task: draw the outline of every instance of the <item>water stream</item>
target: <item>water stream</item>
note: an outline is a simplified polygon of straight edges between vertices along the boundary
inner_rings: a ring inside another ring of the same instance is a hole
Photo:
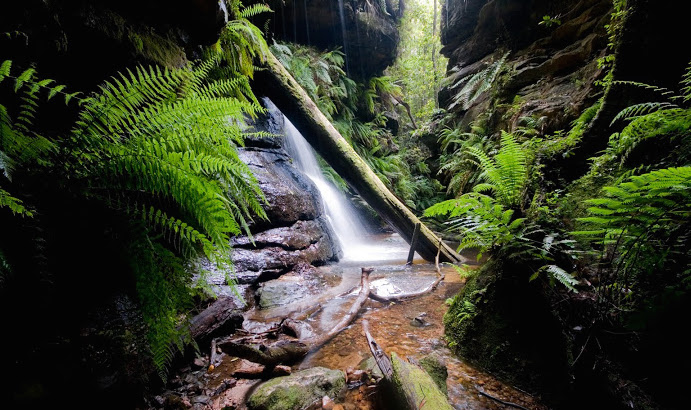
[[[324,178],[312,148],[288,119],[284,118],[286,142],[286,149],[293,159],[296,167],[312,180],[322,196],[326,215],[342,246],[344,258],[338,263],[321,267],[320,272],[325,281],[318,295],[312,294],[287,304],[268,309],[253,309],[245,313],[245,324],[256,329],[274,327],[282,318],[319,306],[318,311],[306,320],[316,334],[330,330],[347,313],[358,293],[361,268],[368,265],[373,268],[370,278],[370,289],[382,296],[412,293],[427,287],[437,279],[436,267],[418,257],[411,266],[406,264],[409,245],[397,234],[369,236],[352,206],[341,192]],[[544,408],[530,396],[512,388],[462,362],[448,349],[443,337],[443,316],[447,309],[445,300],[459,292],[464,284],[453,268],[441,266],[446,278],[435,291],[405,302],[385,304],[371,300],[367,301],[359,316],[353,323],[320,349],[293,367],[294,371],[319,366],[347,371],[358,368],[371,355],[362,330],[363,318],[369,321],[372,335],[388,354],[394,352],[405,359],[420,360],[424,355],[434,352],[446,362],[449,376],[447,380],[449,402],[457,409],[501,409],[505,407],[478,393],[484,391],[496,397],[533,409]],[[386,397],[373,386],[350,386],[342,406],[347,409],[390,410]],[[212,383],[228,379],[242,366],[244,361],[226,357],[212,375]],[[247,396],[257,384],[256,380],[239,379],[235,388],[226,393],[242,408]]]

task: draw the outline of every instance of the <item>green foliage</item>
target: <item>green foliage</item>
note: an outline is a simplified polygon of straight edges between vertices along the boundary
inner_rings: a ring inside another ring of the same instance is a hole
[[[261,30],[252,24],[248,19],[261,13],[273,11],[267,5],[259,3],[243,7],[240,0],[224,0],[233,19],[228,22],[222,31],[217,50],[224,54],[224,59],[228,64],[228,69],[236,79],[246,81],[253,76],[256,61],[263,62],[270,51],[264,39]]]
[[[516,140],[514,135],[503,131],[501,139],[501,147],[497,154],[490,158],[484,151],[475,147],[469,147],[468,151],[476,160],[481,170],[480,179],[486,182],[474,186],[474,192],[490,192],[503,206],[511,208],[520,207],[527,178],[527,164],[525,151]]]
[[[607,45],[608,54],[598,59],[598,67],[607,71],[607,73],[603,80],[595,82],[605,87],[609,86],[612,80],[612,69],[614,65],[615,56],[614,53],[615,46],[621,33],[626,15],[628,11],[627,4],[627,0],[612,0],[613,6],[613,10],[610,19],[610,23],[605,26],[608,36],[609,41]]]
[[[181,350],[190,340],[183,315],[191,306],[195,291],[186,262],[202,255],[219,264],[229,266],[229,240],[232,235],[249,232],[248,221],[257,217],[264,218],[263,195],[248,167],[238,158],[237,147],[242,145],[247,120],[263,110],[250,90],[248,80],[254,69],[253,60],[262,58],[269,51],[259,31],[245,19],[266,9],[263,5],[240,10],[240,2],[230,2],[237,19],[227,25],[221,37],[222,50],[208,51],[203,62],[176,70],[140,67],[118,74],[89,96],[65,92],[65,88],[49,80],[39,80],[33,67],[13,74],[11,61],[0,64],[0,81],[14,81],[11,92],[17,98],[8,106],[0,105],[0,207],[6,207],[15,214],[32,216],[34,206],[51,207],[50,203],[26,203],[19,199],[41,196],[33,186],[18,181],[15,170],[38,177],[47,175],[56,180],[67,200],[88,204],[93,211],[102,213],[100,218],[115,235],[127,238],[123,254],[127,255],[140,299],[154,363],[163,379],[175,349]],[[67,104],[76,102],[80,108],[72,127],[63,135],[44,138],[34,122],[41,98],[50,99],[60,93]],[[2,276],[10,270],[3,255]],[[69,208],[74,203],[58,205]]]
[[[440,132],[438,140],[442,154],[439,159],[439,168],[438,175],[447,176],[447,194],[455,196],[458,196],[467,190],[467,186],[477,183],[480,173],[475,163],[471,158],[468,149],[472,147],[484,151],[488,150],[490,142],[489,137],[485,135],[485,130],[477,126],[472,126],[470,131],[466,132],[462,132],[460,128],[456,128],[446,127]]]
[[[526,181],[527,172],[526,155],[512,134],[503,132],[502,137],[502,147],[492,158],[483,151],[471,146],[466,150],[476,160],[476,164],[481,171],[480,178],[484,182],[476,185],[473,192],[464,194],[456,199],[448,200],[429,207],[425,212],[427,217],[448,216],[447,224],[451,230],[461,234],[460,250],[470,248],[478,249],[480,255],[489,250],[510,243],[523,227],[524,218],[514,217],[515,209],[520,205]],[[494,194],[494,198],[480,193],[487,192]]]
[[[328,119],[333,120],[336,113],[351,120],[354,115],[357,87],[354,81],[347,77],[343,69],[344,59],[343,53],[338,50],[320,52],[311,48],[294,44],[283,44],[275,43],[270,47],[271,51],[293,76]]]
[[[501,70],[505,68],[505,62],[509,53],[507,52],[496,61],[490,64],[485,68],[474,74],[458,78],[460,74],[460,67],[457,66],[451,69],[451,74],[443,81],[447,84],[451,84],[448,90],[458,90],[455,91],[448,109],[451,110],[457,107],[462,110],[467,110],[484,93],[490,89]]]
[[[588,209],[590,216],[578,219],[585,225],[583,229],[574,233],[588,238],[595,243],[600,243],[608,247],[612,247],[611,252],[622,252],[617,256],[616,273],[637,270],[653,269],[662,265],[665,259],[674,257],[675,253],[683,254],[688,251],[688,243],[689,222],[691,215],[691,167],[677,167],[658,170],[637,176],[632,176],[625,182],[603,188],[606,196],[586,201],[592,206]],[[647,266],[642,262],[647,261]]]
[[[544,141],[540,141],[537,154],[548,159],[560,154],[563,159],[571,156],[573,149],[577,147],[589,125],[601,107],[602,101],[601,97],[595,104],[584,110],[582,114],[575,120],[571,123],[571,128],[564,136],[564,132],[558,132],[551,136],[546,137]]]
[[[553,17],[548,15],[544,15],[542,19],[538,24],[538,25],[542,25],[548,28],[561,25],[561,20],[559,19],[560,15],[555,16]]]
[[[519,230],[523,228],[524,218],[513,218],[514,211],[505,209],[491,197],[476,193],[467,193],[456,199],[448,200],[434,205],[426,209],[424,215],[428,217],[441,216],[448,216],[446,223],[451,231],[461,233],[461,241],[457,250],[472,249],[478,249],[478,260],[487,251],[510,243]]]
[[[575,287],[579,282],[570,274],[563,269],[556,265],[544,265],[535,272],[529,279],[531,281],[535,280],[542,272],[546,272],[550,277],[552,281],[558,281],[569,290],[575,293],[579,293]]]
[[[399,25],[400,40],[398,48],[398,54],[395,63],[385,71],[386,75],[399,80],[406,100],[409,104],[416,123],[428,120],[436,107],[437,91],[440,87],[440,81],[444,76],[447,63],[447,59],[438,52],[441,48],[440,35],[441,10],[437,10],[436,23],[434,19],[434,6],[440,8],[440,2],[430,2],[422,0],[411,0],[405,2],[405,10]],[[401,122],[407,121],[407,114],[401,114]]]

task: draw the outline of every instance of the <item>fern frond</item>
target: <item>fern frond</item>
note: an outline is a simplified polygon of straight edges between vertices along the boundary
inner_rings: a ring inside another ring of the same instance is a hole
[[[547,272],[552,280],[555,280],[559,282],[569,290],[574,293],[578,293],[578,291],[575,287],[579,282],[570,274],[563,269],[556,265],[545,265],[540,268],[535,274],[531,276],[530,281],[536,279],[541,272]]]
[[[675,104],[664,102],[647,102],[630,106],[624,109],[617,114],[614,118],[610,124],[610,126],[619,120],[624,119],[631,119],[662,110],[676,108],[680,108]]]

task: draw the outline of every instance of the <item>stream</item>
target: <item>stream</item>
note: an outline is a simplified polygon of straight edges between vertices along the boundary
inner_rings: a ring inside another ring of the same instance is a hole
[[[352,324],[319,350],[292,367],[293,371],[319,366],[346,371],[358,368],[362,362],[371,356],[362,328],[363,318],[369,321],[372,335],[388,354],[394,352],[405,358],[416,360],[434,351],[446,361],[448,372],[447,382],[449,401],[456,409],[503,409],[505,406],[479,394],[480,389],[495,397],[532,409],[545,408],[534,398],[500,382],[490,375],[477,370],[457,358],[447,347],[443,339],[443,316],[447,309],[445,302],[462,288],[463,282],[453,268],[441,265],[446,277],[435,291],[416,298],[397,303],[385,304],[369,299],[358,317]],[[377,237],[360,261],[354,256],[338,263],[319,268],[330,285],[318,298],[311,297],[286,305],[270,309],[253,309],[245,314],[245,320],[260,329],[263,322],[269,326],[294,312],[301,312],[320,303],[322,310],[307,319],[316,332],[327,331],[350,307],[359,289],[360,270],[364,265],[375,268],[370,275],[372,291],[383,296],[411,292],[427,286],[436,279],[435,266],[417,258],[411,266],[405,266],[408,246],[398,235],[385,235]],[[381,402],[386,400],[373,388],[363,385],[348,390],[343,409],[390,409]],[[222,363],[212,372],[210,384],[230,379],[244,361],[224,356]],[[240,406],[245,402],[244,396],[251,392],[257,380],[239,380],[236,386],[228,392]]]

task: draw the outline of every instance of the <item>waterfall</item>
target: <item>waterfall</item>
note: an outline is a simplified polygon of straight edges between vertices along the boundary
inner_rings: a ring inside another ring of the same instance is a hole
[[[323,176],[313,149],[291,122],[284,116],[285,149],[293,159],[294,165],[314,183],[321,195],[326,216],[334,231],[339,241],[344,254],[344,259],[352,259],[361,255],[369,247],[368,235],[358,216],[356,211],[342,192],[341,192]]]

